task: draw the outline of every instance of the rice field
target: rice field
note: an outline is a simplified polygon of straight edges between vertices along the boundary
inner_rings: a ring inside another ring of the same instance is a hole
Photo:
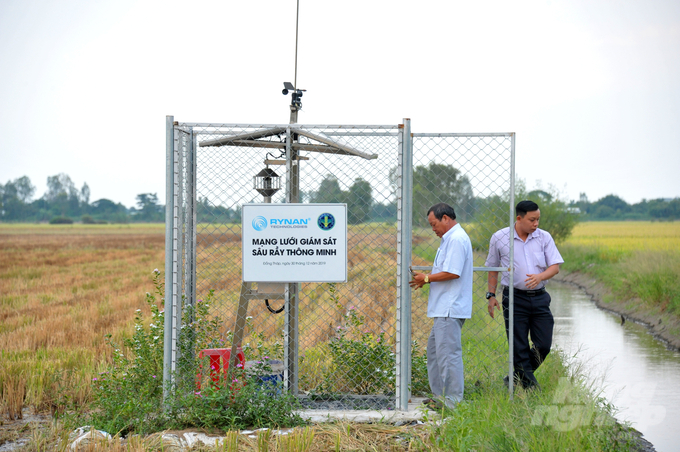
[[[131,334],[136,309],[145,309],[145,293],[152,289],[151,278],[154,269],[164,270],[164,225],[0,225],[0,395],[2,414],[21,415],[13,407],[24,405],[41,412],[54,410],[64,396],[77,405],[86,404],[90,396],[87,383],[110,362],[110,348],[105,344],[104,335],[111,333],[116,341]],[[548,424],[535,427],[528,421],[542,405],[548,403],[559,381],[569,375],[558,352],[541,368],[545,395],[536,398],[518,391],[515,403],[509,401],[495,365],[505,366],[502,351],[506,349],[502,320],[492,321],[485,313],[485,277],[477,276],[475,283],[474,321],[465,323],[464,354],[469,375],[470,402],[455,414],[453,421],[432,432],[432,438],[444,438],[440,448],[433,443],[428,450],[447,450],[452,441],[484,448],[512,444],[517,447],[540,436],[545,445],[541,450],[555,450],[558,444],[567,444],[575,450],[597,450],[602,443],[598,435],[608,438],[602,426],[595,425],[565,433],[551,429]],[[336,296],[349,298],[359,294],[365,305],[352,301],[352,305],[369,314],[368,324],[378,329],[385,326],[371,323],[375,318],[394,317],[394,279],[376,272],[375,266],[383,259],[394,259],[391,242],[371,241],[391,244],[384,249],[361,245],[351,255],[350,275],[363,274],[366,286],[358,285],[341,289]],[[414,337],[424,340],[428,329],[425,314],[427,291],[418,291],[413,300]],[[414,252],[414,265],[427,265],[431,259],[430,250],[439,241],[424,229]],[[330,335],[331,326],[326,322],[327,336],[310,336],[310,351],[320,355],[316,360],[309,356],[306,362],[322,364],[328,355],[320,343]],[[303,289],[311,305],[325,306],[328,296],[324,291],[314,298],[312,286]],[[316,331],[326,331],[319,327],[323,312],[318,311],[309,320]],[[394,235],[394,226],[379,225],[372,233]],[[388,300],[390,306],[371,306],[369,300]],[[305,369],[312,381],[316,377],[314,365]],[[489,429],[499,434],[488,436]],[[599,410],[596,401],[592,410]]]
[[[575,228],[571,237],[560,247],[565,263],[562,267],[566,270],[583,272],[594,276],[611,290],[616,298],[624,302],[636,297],[644,302],[636,308],[642,314],[652,309],[675,316],[680,316],[680,222],[589,222],[578,224]]]
[[[110,358],[110,348],[104,343],[104,336],[110,333],[119,338],[131,330],[135,309],[145,309],[144,294],[149,288],[151,272],[156,268],[162,268],[164,252],[163,225],[22,225],[0,224],[0,389],[5,393],[10,381],[12,388],[20,384],[25,404],[47,409],[53,402],[59,385],[68,386],[71,377],[74,385],[94,372]],[[23,383],[16,381],[19,374]]]
[[[574,246],[597,248],[604,248],[612,250],[627,252],[638,251],[668,251],[680,253],[680,222],[589,222],[577,224],[571,236],[565,243]]]
[[[153,290],[151,278],[154,269],[164,270],[164,225],[23,225],[1,224],[0,231],[0,388],[11,379],[13,387],[19,385],[14,376],[22,375],[23,387],[12,391],[23,393],[24,404],[44,409],[53,405],[60,385],[74,388],[101,370],[110,360],[111,349],[103,340],[108,333],[117,344],[131,334],[136,309],[145,310],[145,293]],[[393,224],[350,226],[348,263],[349,283],[337,285],[332,296],[329,284],[302,284],[301,289],[300,339],[302,390],[313,390],[332,371],[324,344],[334,336],[350,309],[362,316],[362,327],[350,336],[355,339],[364,333],[384,334],[391,346],[395,347],[396,297],[396,229]],[[205,296],[210,288],[215,290],[213,310],[223,320],[222,333],[226,341],[234,323],[240,283],[240,254],[238,225],[219,226],[203,224],[199,226],[201,284],[197,296]],[[471,383],[483,377],[478,373],[502,372],[506,347],[502,322],[486,316],[485,275],[479,274],[475,282],[475,318],[466,324],[465,349],[477,358],[469,363]],[[251,304],[248,314],[252,318],[250,332],[259,334],[270,344],[280,339],[285,316],[272,316],[261,302]],[[413,338],[424,348],[431,323],[426,317],[427,293],[426,289],[414,293],[412,306]],[[430,230],[421,230],[414,240],[417,248],[412,259],[415,265],[429,265],[439,241]],[[86,386],[81,384],[78,398],[87,399]],[[386,390],[373,387],[367,391]],[[426,382],[417,386],[426,389]]]

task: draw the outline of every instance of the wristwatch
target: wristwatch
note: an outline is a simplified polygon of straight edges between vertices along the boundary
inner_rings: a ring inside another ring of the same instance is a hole
[[[429,276],[427,275],[425,275],[424,282],[424,283],[428,283],[430,282],[429,280]]]
[[[494,299],[496,296],[496,294],[492,292],[487,292],[486,295],[486,299],[488,300],[493,297]]]

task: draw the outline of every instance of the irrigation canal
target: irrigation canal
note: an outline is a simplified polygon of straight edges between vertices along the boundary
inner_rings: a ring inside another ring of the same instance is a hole
[[[680,451],[680,352],[669,349],[649,333],[646,327],[627,320],[623,323],[620,315],[601,310],[592,301],[589,295],[574,286],[553,282],[548,287],[552,298],[551,307],[555,320],[554,344],[570,355],[576,355],[575,361],[581,365],[595,387],[600,388],[604,397],[618,408],[617,419],[631,422],[659,452]]]

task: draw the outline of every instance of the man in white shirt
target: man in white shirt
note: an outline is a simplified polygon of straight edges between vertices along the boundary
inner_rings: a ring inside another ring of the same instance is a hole
[[[433,327],[427,344],[428,376],[431,390],[437,400],[450,408],[454,408],[463,398],[464,390],[464,373],[461,340],[461,330],[465,320],[471,317],[472,308],[473,259],[471,242],[467,234],[457,222],[454,209],[446,203],[438,203],[428,210],[428,220],[435,234],[442,239],[435,257],[431,274],[415,273],[410,285],[418,289],[430,283],[427,316],[433,319]]]
[[[514,291],[513,339],[514,363],[514,377],[525,389],[539,386],[534,373],[549,353],[551,347],[554,321],[550,308],[551,297],[545,289],[545,283],[559,272],[559,265],[564,262],[551,236],[548,232],[538,228],[540,213],[538,205],[531,201],[522,201],[516,205],[516,223],[512,229],[514,245],[514,281],[510,284],[508,272],[503,272],[501,282],[503,289],[502,303],[507,335],[509,326],[508,314],[509,298],[509,289]],[[490,241],[489,252],[485,266],[510,268],[509,253],[510,228],[505,228],[495,232]],[[488,309],[489,315],[494,318],[494,309],[499,309],[496,293],[499,272],[488,272],[488,291],[485,297],[489,300]],[[533,346],[529,344],[530,335]]]

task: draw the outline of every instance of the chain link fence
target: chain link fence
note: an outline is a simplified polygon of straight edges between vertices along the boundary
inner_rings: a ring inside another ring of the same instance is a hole
[[[494,232],[514,222],[514,167],[514,134],[424,134],[413,133],[413,258],[414,268],[430,269],[440,241],[432,232],[427,221],[426,212],[434,202],[445,202],[453,206],[459,222],[472,240],[474,259],[473,302],[472,317],[465,322],[462,333],[466,391],[476,387],[499,384],[503,375],[509,374],[508,343],[506,338],[502,313],[498,311],[493,320],[488,313],[488,303],[485,296],[488,289],[488,272],[498,268],[484,268],[488,252],[489,241]],[[431,327],[431,320],[426,318],[428,290],[414,291],[412,305],[413,319],[412,338],[418,343],[426,346]]]
[[[425,212],[436,201],[454,205],[459,221],[472,239],[475,250],[475,287],[473,315],[463,330],[466,386],[507,374],[508,348],[501,319],[491,320],[486,312],[486,275],[483,266],[491,234],[511,221],[514,139],[513,134],[410,134],[410,120],[399,126],[257,125],[178,123],[168,116],[168,208],[166,212],[166,289],[165,346],[165,382],[195,377],[194,359],[207,351],[228,350],[231,357],[241,350],[246,367],[257,361],[271,362],[275,378],[280,373],[285,385],[307,408],[361,409],[404,408],[409,397],[428,393],[425,348],[432,320],[426,318],[427,290],[412,292],[408,286],[408,265],[423,269],[431,267],[439,241],[427,224]],[[242,281],[241,205],[260,202],[285,203],[343,203],[347,205],[347,281],[339,283],[292,283],[277,287]],[[267,173],[269,180],[255,177]]]

